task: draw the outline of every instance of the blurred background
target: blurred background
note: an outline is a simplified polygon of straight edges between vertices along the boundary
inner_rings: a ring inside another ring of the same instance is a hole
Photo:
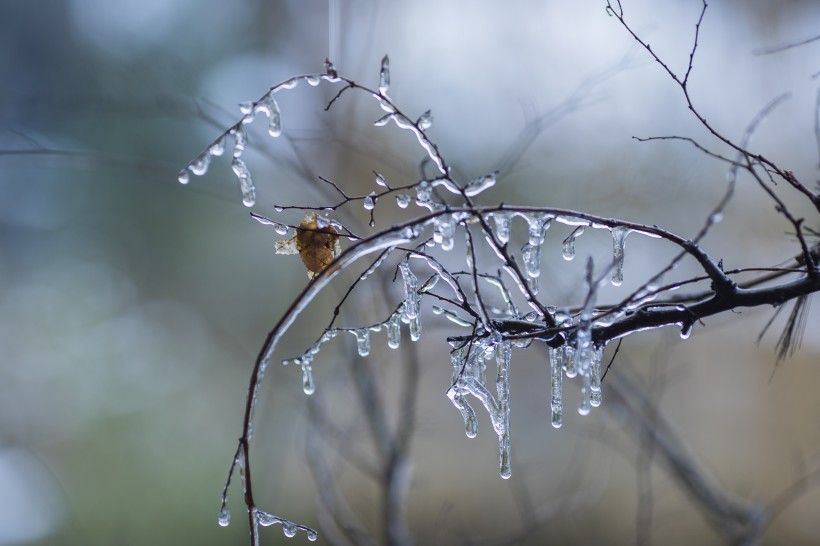
[[[293,75],[319,72],[330,55],[340,73],[375,88],[382,55],[391,55],[392,97],[411,117],[431,108],[435,119],[430,134],[462,181],[502,168],[499,185],[481,196],[482,202],[565,207],[664,227],[693,238],[724,191],[726,167],[680,142],[637,143],[631,136],[686,135],[727,154],[693,119],[679,90],[605,9],[604,0],[512,2],[317,0],[223,3],[153,0],[5,0],[0,2],[0,508],[0,544],[247,544],[240,490],[230,490],[234,521],[227,529],[216,525],[220,494],[241,428],[247,380],[264,337],[308,279],[297,257],[274,255],[276,233],[248,217],[227,158],[216,158],[207,174],[181,187],[176,173],[238,118],[237,102],[259,98],[271,86]],[[260,508],[318,529],[324,542],[341,536],[332,519],[355,521],[383,543],[383,499],[372,407],[381,407],[389,425],[407,423],[405,527],[418,544],[634,544],[722,544],[731,525],[680,479],[650,431],[660,431],[707,489],[745,514],[761,512],[765,527],[749,535],[765,544],[817,544],[820,489],[807,479],[820,466],[820,313],[810,308],[802,349],[776,369],[774,347],[787,313],[756,343],[773,309],[751,309],[705,320],[686,342],[671,328],[626,338],[611,372],[621,397],[604,382],[604,405],[586,417],[577,416],[578,385],[566,382],[568,409],[562,430],[549,426],[546,350],[514,351],[511,374],[513,478],[499,479],[496,438],[480,406],[478,439],[465,438],[461,417],[445,395],[451,375],[446,336],[462,333],[426,309],[422,340],[392,352],[377,333],[368,359],[357,358],[352,335],[324,346],[314,366],[318,390],[307,407],[298,367],[272,368],[261,391],[252,455],[256,499]],[[820,41],[772,55],[755,55],[761,49],[818,35],[820,3],[809,1],[724,1],[709,4],[690,81],[690,96],[705,117],[728,137],[738,139],[753,116],[780,93],[792,94],[757,131],[752,146],[811,186],[817,178],[818,148],[814,127],[820,65]],[[395,186],[417,181],[422,153],[411,134],[370,124],[381,112],[373,102],[347,92],[328,114],[322,110],[339,88],[301,86],[278,98],[285,135],[272,141],[261,120],[252,127],[247,159],[258,188],[256,212],[275,215],[274,205],[325,205],[339,198],[315,177],[331,178],[354,196],[375,190],[373,169]],[[737,194],[703,245],[729,268],[774,265],[799,251],[769,199],[748,179],[740,179]],[[687,67],[699,2],[624,0],[624,11],[634,29],[680,74]],[[573,263],[559,258],[567,226],[553,226],[544,245],[543,300],[558,306],[576,304],[583,295],[582,268],[587,254],[606,264],[612,244],[601,233],[584,235]],[[380,322],[403,297],[391,271],[352,295],[339,325],[351,327]],[[674,249],[634,236],[628,240],[624,287],[605,289],[600,299],[614,302],[666,264]],[[281,346],[281,358],[297,356],[321,334],[351,277],[328,288]],[[337,214],[353,231],[367,232],[367,215],[358,204]],[[816,230],[818,217],[785,187],[783,198]],[[409,213],[380,202],[374,219],[384,227]],[[290,540],[273,527],[262,532],[262,544],[307,543],[304,533]],[[376,381],[376,406],[364,404],[362,376]],[[280,220],[298,224],[302,215],[285,211]],[[681,279],[697,271],[688,263],[675,272]]]

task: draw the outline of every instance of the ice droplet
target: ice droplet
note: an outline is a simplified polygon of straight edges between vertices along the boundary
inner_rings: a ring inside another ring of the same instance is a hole
[[[681,325],[680,337],[685,340],[689,338],[691,334],[693,327],[693,322],[687,322]]]
[[[359,329],[351,331],[356,338],[357,346],[357,351],[360,357],[364,357],[369,355],[371,347],[370,342],[370,337],[368,329]]]
[[[238,104],[241,114],[246,115],[250,114],[254,111],[254,106],[252,101],[243,101]]]
[[[209,152],[207,150],[201,154],[190,164],[188,168],[190,172],[197,176],[202,176],[206,174],[209,166],[211,157]]]
[[[223,136],[216,141],[209,149],[209,153],[213,156],[223,156],[225,149],[225,142],[224,144],[225,137]]]
[[[284,236],[288,234],[289,228],[287,225],[276,223],[274,223],[273,227],[276,233],[281,236]]]
[[[496,181],[496,173],[492,173],[478,178],[471,181],[465,186],[464,191],[467,196],[471,197],[479,194],[485,190],[495,185]]]
[[[256,520],[260,526],[267,527],[283,521],[281,519],[271,514],[257,509],[255,512]]]
[[[568,345],[564,345],[563,349],[564,353],[563,364],[565,374],[569,378],[574,378],[577,374],[577,370],[575,364],[575,352],[574,348]]]
[[[232,169],[236,175],[239,181],[243,204],[247,207],[252,207],[255,203],[255,188],[249,170],[243,161],[237,157],[234,157],[232,161]]]
[[[218,524],[222,527],[226,527],[230,524],[231,518],[231,512],[226,506],[222,506],[218,514]]]
[[[416,198],[418,205],[424,205],[430,202],[430,198],[432,190],[432,186],[425,180],[421,180],[418,184],[416,188],[417,197]]]
[[[396,200],[398,207],[403,209],[408,207],[408,206],[410,202],[410,196],[405,194],[397,194],[396,196]]]
[[[282,529],[283,527],[283,532],[286,537],[291,538],[295,536],[297,532],[297,527],[294,523],[290,522],[283,522]]]
[[[375,181],[377,185],[385,188],[389,188],[389,187],[383,175],[377,172],[376,171],[375,176],[376,176]]]
[[[388,55],[385,55],[381,62],[381,66],[379,80],[378,90],[381,95],[385,95],[389,89],[390,83],[389,60]]]
[[[613,253],[614,269],[611,280],[612,285],[619,286],[623,283],[623,269],[625,242],[626,237],[630,230],[621,226],[612,228],[613,246]]]
[[[510,213],[504,212],[494,212],[493,216],[495,224],[495,228],[496,235],[501,245],[508,244],[512,217]]]
[[[309,75],[305,77],[305,81],[311,86],[318,86],[320,82],[320,76],[316,75]]]
[[[576,256],[575,242],[578,237],[583,234],[585,230],[585,226],[578,226],[568,237],[564,239],[562,253],[564,260],[571,261]]]
[[[315,531],[311,529],[306,532],[307,536],[307,539],[312,542],[315,542],[318,538],[318,533]]]
[[[563,373],[562,364],[563,350],[560,348],[549,348],[550,369],[551,377],[551,399],[550,403],[551,413],[551,423],[554,428],[561,428],[563,421],[563,394],[562,379]]]
[[[433,118],[432,115],[431,110],[427,110],[420,116],[417,122],[418,127],[422,130],[428,130],[432,125]]]
[[[282,83],[277,86],[277,91],[278,89],[282,89],[289,90],[295,88],[298,84],[300,79],[296,78],[292,78]]]
[[[178,182],[183,185],[187,185],[190,181],[190,174],[188,168],[186,168],[179,172],[178,177]]]
[[[366,196],[363,202],[363,205],[366,210],[373,210],[375,206],[376,196],[375,192],[371,192],[368,196]]]

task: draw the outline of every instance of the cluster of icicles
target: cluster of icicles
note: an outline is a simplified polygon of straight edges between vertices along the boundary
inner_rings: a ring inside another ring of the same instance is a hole
[[[557,215],[541,211],[503,208],[485,213],[493,228],[481,230],[492,250],[508,246],[513,219],[517,216],[526,222],[528,236],[518,255],[524,276],[524,281],[506,264],[504,268],[532,309],[525,312],[519,310],[509,289],[499,276],[482,275],[480,280],[497,288],[504,303],[502,308],[488,307],[490,315],[479,325],[442,306],[432,305],[432,311],[459,326],[475,330],[470,342],[453,343],[451,354],[451,382],[447,395],[463,417],[467,436],[476,437],[478,430],[478,418],[468,399],[469,394],[479,400],[486,409],[499,440],[500,476],[510,478],[510,404],[509,379],[511,355],[514,348],[525,348],[531,342],[506,340],[491,323],[505,320],[544,321],[543,313],[531,298],[537,294],[545,235],[553,221],[572,227],[573,231],[562,241],[562,256],[571,261],[576,255],[576,240],[589,228],[606,229],[612,234],[613,246],[612,285],[623,283],[624,242],[630,230],[625,227],[602,225],[580,217]],[[441,177],[418,181],[415,185],[415,199],[406,193],[397,193],[395,197],[398,208],[407,208],[412,201],[434,214],[430,220],[406,229],[408,233],[392,236],[402,243],[417,240],[425,228],[432,226],[432,235],[425,245],[447,251],[454,249],[456,233],[460,225],[465,232],[470,229],[466,224],[474,213],[463,210],[453,210],[432,196],[436,187],[459,196],[475,197],[496,184],[496,173],[479,177],[461,186],[454,183],[435,147],[425,134],[433,120],[428,110],[415,123],[398,112],[387,97],[390,82],[389,61],[385,55],[380,69],[378,93],[372,93],[386,114],[374,122],[378,127],[392,121],[400,128],[413,132],[430,159],[441,171]],[[316,387],[313,372],[313,363],[322,346],[342,333],[354,336],[358,355],[365,357],[371,353],[371,333],[386,331],[387,346],[396,350],[401,344],[402,323],[407,326],[412,342],[421,338],[421,297],[441,280],[452,288],[456,301],[464,304],[465,296],[455,278],[436,260],[414,252],[401,260],[399,266],[404,288],[404,299],[384,321],[370,326],[355,328],[329,328],[300,356],[284,360],[283,364],[301,367],[304,394],[314,394]],[[574,331],[574,337],[559,347],[549,349],[551,424],[558,429],[563,423],[563,378],[581,377],[581,401],[577,411],[584,416],[601,403],[601,363],[603,348],[592,343],[592,325],[604,325],[603,318],[595,320],[594,297],[589,297],[584,309],[574,317],[553,308],[547,308],[558,324]],[[242,117],[178,174],[178,182],[188,185],[191,175],[202,176],[207,172],[212,157],[224,155],[229,140],[233,143],[231,164],[238,181],[243,204],[248,207],[255,206],[256,192],[249,169],[241,158],[248,141],[246,126],[260,113],[267,118],[269,135],[279,137],[282,131],[280,110],[274,96],[279,90],[292,89],[302,80],[315,87],[322,81],[342,82],[328,61],[325,74],[294,77],[272,88],[258,100],[240,104]],[[262,527],[280,523],[286,536],[293,537],[299,529],[304,529],[309,540],[317,540],[315,531],[254,508],[254,521]],[[386,243],[377,237],[372,239],[373,249],[364,249],[369,241],[358,241],[363,256],[377,249],[387,249],[361,276],[362,281],[379,268],[397,242]],[[410,257],[425,262],[433,274],[422,285],[410,267]],[[487,361],[495,360],[495,395],[487,384]],[[344,229],[337,221],[326,217],[317,217],[319,228],[330,225],[340,234]],[[373,211],[379,195],[372,192],[362,200],[364,208]],[[224,499],[218,520],[220,525],[227,526],[231,517]],[[472,239],[468,235],[466,258],[468,270],[474,269]],[[262,219],[262,223],[270,223],[279,235],[287,235],[289,226]],[[269,354],[258,369],[257,390],[265,371]],[[376,174],[376,185],[392,191],[382,175]],[[476,294],[478,278],[474,276],[472,290]],[[251,405],[255,407],[256,391]]]
[[[242,114],[242,118],[185,167],[178,175],[178,181],[184,185],[189,183],[191,174],[201,177],[207,173],[212,157],[221,156],[225,153],[229,136],[233,139],[231,166],[238,181],[243,204],[248,207],[253,207],[256,202],[256,190],[249,169],[241,157],[248,143],[248,133],[244,126],[254,121],[257,114],[264,114],[268,121],[268,133],[273,137],[279,137],[282,132],[280,108],[273,95],[282,90],[294,89],[300,81],[305,81],[311,86],[317,86],[323,80],[334,82],[340,81],[333,67],[329,63],[327,73],[320,75],[306,75],[292,78],[273,87],[257,101],[249,101],[240,103],[239,107]]]

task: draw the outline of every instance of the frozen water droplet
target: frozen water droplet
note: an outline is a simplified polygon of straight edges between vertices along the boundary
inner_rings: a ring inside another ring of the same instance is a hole
[[[370,342],[370,337],[368,329],[359,329],[351,331],[356,338],[357,344],[357,351],[360,357],[364,357],[369,355],[371,347]]]
[[[494,212],[493,216],[495,223],[495,230],[497,238],[502,245],[508,243],[510,231],[512,216],[510,213],[504,212]]]
[[[187,185],[190,181],[190,175],[189,170],[186,168],[181,171],[180,172],[178,176],[178,180],[180,184]]]
[[[612,229],[613,245],[613,253],[614,269],[611,280],[612,285],[619,286],[623,283],[623,269],[625,242],[626,237],[629,233],[629,229],[619,226]]]
[[[418,118],[417,124],[421,130],[425,130],[429,129],[432,125],[433,118],[432,115],[431,110],[427,110]]]
[[[315,383],[311,364],[312,356],[309,358],[307,354],[302,359],[303,383],[303,392],[307,395],[312,395],[315,391]]]
[[[273,525],[282,521],[281,519],[269,513],[259,510],[255,510],[256,520],[260,526],[267,527]]]
[[[396,196],[396,200],[398,207],[403,209],[408,207],[408,206],[410,202],[410,196],[405,194],[397,194]]]
[[[237,157],[234,157],[232,161],[232,169],[236,175],[239,181],[243,204],[248,207],[252,207],[255,203],[255,188],[249,170],[243,161]]]
[[[230,523],[231,519],[231,515],[230,511],[226,506],[222,506],[218,514],[218,524],[223,527],[227,527]]]
[[[247,115],[252,113],[254,109],[254,105],[252,101],[243,101],[239,103],[239,107],[240,111],[243,115]]]
[[[464,191],[466,195],[471,197],[479,194],[489,188],[495,185],[496,181],[496,173],[492,173],[478,178],[471,181],[465,186]]]
[[[296,78],[292,78],[282,83],[277,86],[277,89],[284,89],[289,90],[295,88],[298,84],[300,79]]]
[[[390,85],[389,57],[386,54],[381,61],[381,66],[379,80],[378,90],[381,95],[386,95]]]
[[[225,137],[223,136],[216,141],[209,149],[209,153],[213,156],[223,156],[225,149]]]
[[[693,327],[693,322],[687,322],[683,324],[682,323],[680,335],[681,339],[687,339],[690,337]]]
[[[232,131],[235,140],[234,144],[233,155],[235,158],[239,158],[245,150],[247,143],[247,133],[244,128],[241,124],[239,127]]]
[[[295,536],[297,532],[297,527],[294,523],[290,522],[283,522],[282,529],[283,527],[283,532],[286,537],[291,538]]]
[[[318,86],[320,82],[320,76],[316,75],[309,75],[305,77],[305,81],[311,86]]]
[[[207,173],[208,168],[210,163],[210,153],[206,151],[201,154],[189,165],[188,169],[192,173],[197,176],[202,176]]]
[[[375,206],[376,196],[375,192],[370,192],[372,193],[367,196],[366,196],[363,202],[363,205],[366,210],[373,210]]]
[[[283,236],[287,235],[289,231],[289,229],[287,225],[275,223],[273,227],[275,231],[278,235]]]
[[[383,175],[377,172],[375,174],[376,176],[375,181],[377,185],[382,187],[389,188],[385,179]]]
[[[574,378],[577,374],[577,370],[575,364],[575,352],[574,348],[566,344],[563,348],[564,355],[563,362],[564,372],[568,378]]]
[[[565,260],[570,261],[575,257],[576,253],[575,242],[578,236],[582,235],[585,229],[585,226],[579,226],[566,238],[564,239],[563,244],[562,255]]]
[[[318,538],[318,533],[312,529],[307,531],[307,539],[312,542],[315,542]]]

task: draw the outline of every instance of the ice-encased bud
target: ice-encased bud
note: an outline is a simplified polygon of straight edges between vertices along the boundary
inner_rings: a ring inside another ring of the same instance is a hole
[[[417,122],[418,127],[422,130],[428,130],[432,125],[433,118],[432,115],[431,110],[427,110],[420,116]]]
[[[408,206],[410,202],[410,196],[406,194],[397,194],[396,196],[396,200],[398,207],[403,209],[408,207]]]

